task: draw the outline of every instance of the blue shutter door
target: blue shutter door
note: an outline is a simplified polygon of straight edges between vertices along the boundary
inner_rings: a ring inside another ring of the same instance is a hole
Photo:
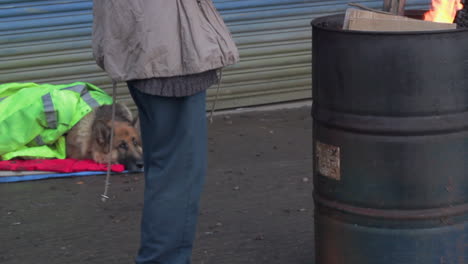
[[[241,52],[241,63],[225,69],[219,99],[218,108],[231,108],[311,98],[311,33],[310,20],[320,16],[344,12],[349,1],[283,0],[213,0],[229,27]],[[84,81],[93,83],[110,92],[110,79],[96,66],[92,57],[91,44],[92,22],[92,1],[88,0],[47,0],[30,1],[22,0],[0,0],[0,82],[69,83],[75,81]],[[131,104],[131,100],[125,84],[119,84],[118,100]],[[408,0],[407,8],[427,8],[429,0]],[[353,1],[375,8],[380,8],[383,1]],[[213,101],[215,90],[213,86],[208,93],[208,100]]]

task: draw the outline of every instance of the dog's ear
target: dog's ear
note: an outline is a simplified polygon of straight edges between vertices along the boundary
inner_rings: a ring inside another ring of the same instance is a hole
[[[97,143],[101,146],[107,146],[109,143],[110,145],[110,138],[111,128],[103,121],[97,121],[93,126],[93,135],[95,136]]]
[[[139,129],[139,117],[137,114],[133,119],[131,123],[132,126],[138,129]]]

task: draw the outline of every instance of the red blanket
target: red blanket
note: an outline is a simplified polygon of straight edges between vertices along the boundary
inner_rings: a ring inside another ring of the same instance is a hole
[[[5,171],[44,171],[62,173],[67,173],[87,171],[107,171],[107,164],[99,164],[91,160],[58,159],[38,159],[36,160],[18,160],[0,161],[0,170]],[[121,172],[125,170],[124,165],[116,164],[111,166],[111,171],[116,172]]]

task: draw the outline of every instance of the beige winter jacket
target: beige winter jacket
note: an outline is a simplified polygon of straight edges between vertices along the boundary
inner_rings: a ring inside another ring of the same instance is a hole
[[[97,64],[109,74],[112,79],[119,81],[188,75],[222,67],[233,64],[239,61],[239,53],[229,31],[213,4],[211,0],[94,0],[93,51]]]

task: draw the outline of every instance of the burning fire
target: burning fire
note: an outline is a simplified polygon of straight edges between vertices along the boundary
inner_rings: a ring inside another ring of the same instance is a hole
[[[432,7],[430,11],[426,12],[424,16],[424,20],[429,21],[445,23],[453,23],[457,14],[457,11],[463,9],[463,5],[461,0],[432,0]]]

